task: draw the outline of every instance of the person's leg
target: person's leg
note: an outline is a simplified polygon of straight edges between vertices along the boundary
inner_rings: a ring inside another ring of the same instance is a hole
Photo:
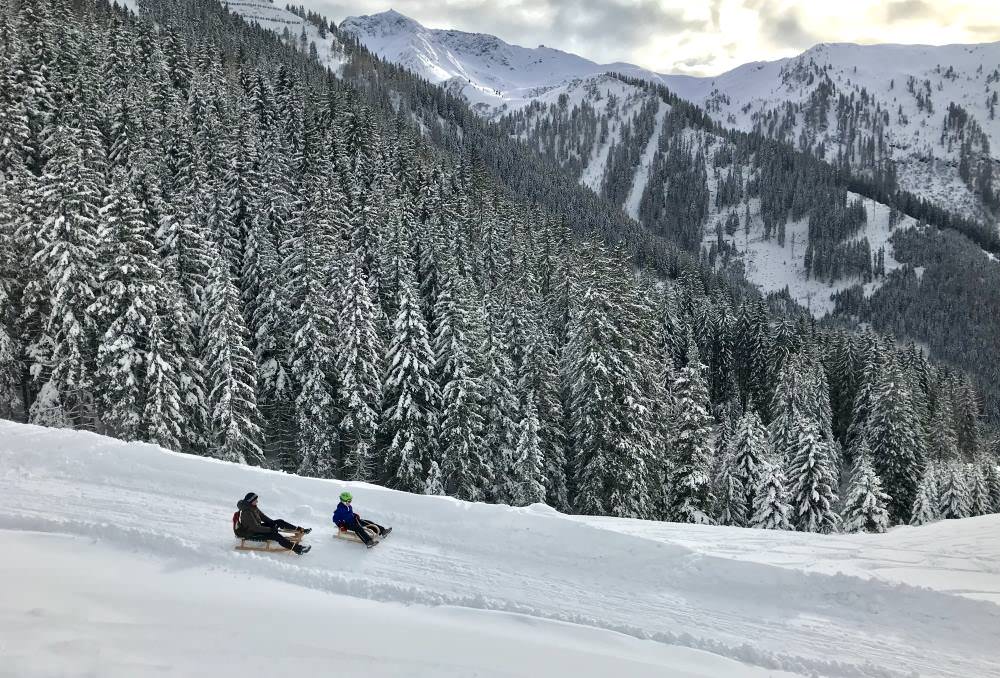
[[[361,519],[356,519],[353,524],[349,525],[349,529],[352,529],[365,544],[367,544],[372,540],[371,536],[365,528]]]
[[[272,526],[278,529],[291,530],[299,530],[298,526],[289,523],[281,519],[277,519],[273,521]]]
[[[260,539],[263,539],[275,541],[285,549],[291,549],[296,545],[275,529],[269,533],[262,535]]]

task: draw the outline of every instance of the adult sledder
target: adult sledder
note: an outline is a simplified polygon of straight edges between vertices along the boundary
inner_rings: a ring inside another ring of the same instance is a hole
[[[237,550],[257,550],[272,551],[267,542],[274,541],[284,548],[300,555],[307,553],[312,547],[299,543],[304,535],[309,533],[312,529],[293,525],[281,519],[272,519],[267,516],[257,507],[258,495],[249,491],[244,498],[237,503],[238,511],[233,517],[234,531],[235,535],[242,540]],[[264,543],[263,547],[246,546],[247,541]],[[286,536],[283,532],[291,533]]]
[[[351,504],[352,500],[351,492],[341,492],[340,500],[333,515],[332,519],[339,529],[335,536],[354,540],[354,536],[365,544],[368,549],[376,545],[391,532],[392,528],[386,528],[371,521],[365,520],[355,513]]]

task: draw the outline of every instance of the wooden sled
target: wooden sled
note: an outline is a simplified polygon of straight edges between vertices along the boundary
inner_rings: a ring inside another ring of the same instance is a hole
[[[350,530],[345,527],[338,527],[337,531],[334,533],[334,537],[357,543],[364,543],[358,535],[352,530]],[[366,530],[373,539],[380,539],[380,535],[377,530],[366,526]]]
[[[237,537],[241,542],[235,546],[235,550],[240,551],[279,552],[293,553],[293,549],[286,549],[275,541],[250,538],[243,538]],[[294,544],[300,544],[305,532],[297,531],[293,531],[279,530]]]

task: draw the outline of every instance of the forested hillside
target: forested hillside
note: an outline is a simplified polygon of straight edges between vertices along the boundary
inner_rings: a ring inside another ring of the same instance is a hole
[[[703,259],[730,278],[743,276],[765,293],[785,293],[819,318],[832,312],[841,323],[862,320],[921,342],[934,356],[973,373],[983,393],[983,410],[993,422],[1000,416],[1000,346],[990,328],[988,301],[1000,295],[991,266],[1000,248],[995,199],[996,100],[1000,45],[820,45],[792,59],[746,65],[714,78],[660,75],[626,64],[601,65],[557,50],[512,46],[493,36],[427,28],[395,12],[345,19],[340,32],[356,37],[376,53],[432,81],[466,101],[539,156],[568,170],[571,175],[655,233]],[[968,298],[986,299],[986,305],[964,313]],[[941,306],[946,313],[931,319],[921,309]],[[938,238],[940,229],[959,232],[975,244],[947,234]],[[929,285],[907,285],[906,280],[920,281],[927,270]],[[911,299],[897,306],[885,300]]]
[[[883,530],[891,523],[975,515],[1000,510],[1000,479],[994,450],[980,428],[978,395],[967,376],[932,364],[914,347],[900,348],[891,338],[818,328],[811,319],[772,314],[766,303],[677,248],[669,224],[651,234],[577,184],[575,178],[477,117],[460,101],[338,37],[346,61],[339,77],[320,64],[308,40],[253,27],[210,0],[148,3],[141,18],[100,1],[26,0],[0,11],[0,415],[36,423],[88,429],[198,454],[320,476],[379,481],[393,488],[523,505],[538,501],[585,513],[814,531]]]

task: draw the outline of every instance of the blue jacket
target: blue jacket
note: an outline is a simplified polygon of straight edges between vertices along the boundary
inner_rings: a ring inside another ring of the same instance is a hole
[[[347,525],[348,526],[354,525],[356,518],[352,506],[339,502],[332,517],[333,522],[339,526]]]

